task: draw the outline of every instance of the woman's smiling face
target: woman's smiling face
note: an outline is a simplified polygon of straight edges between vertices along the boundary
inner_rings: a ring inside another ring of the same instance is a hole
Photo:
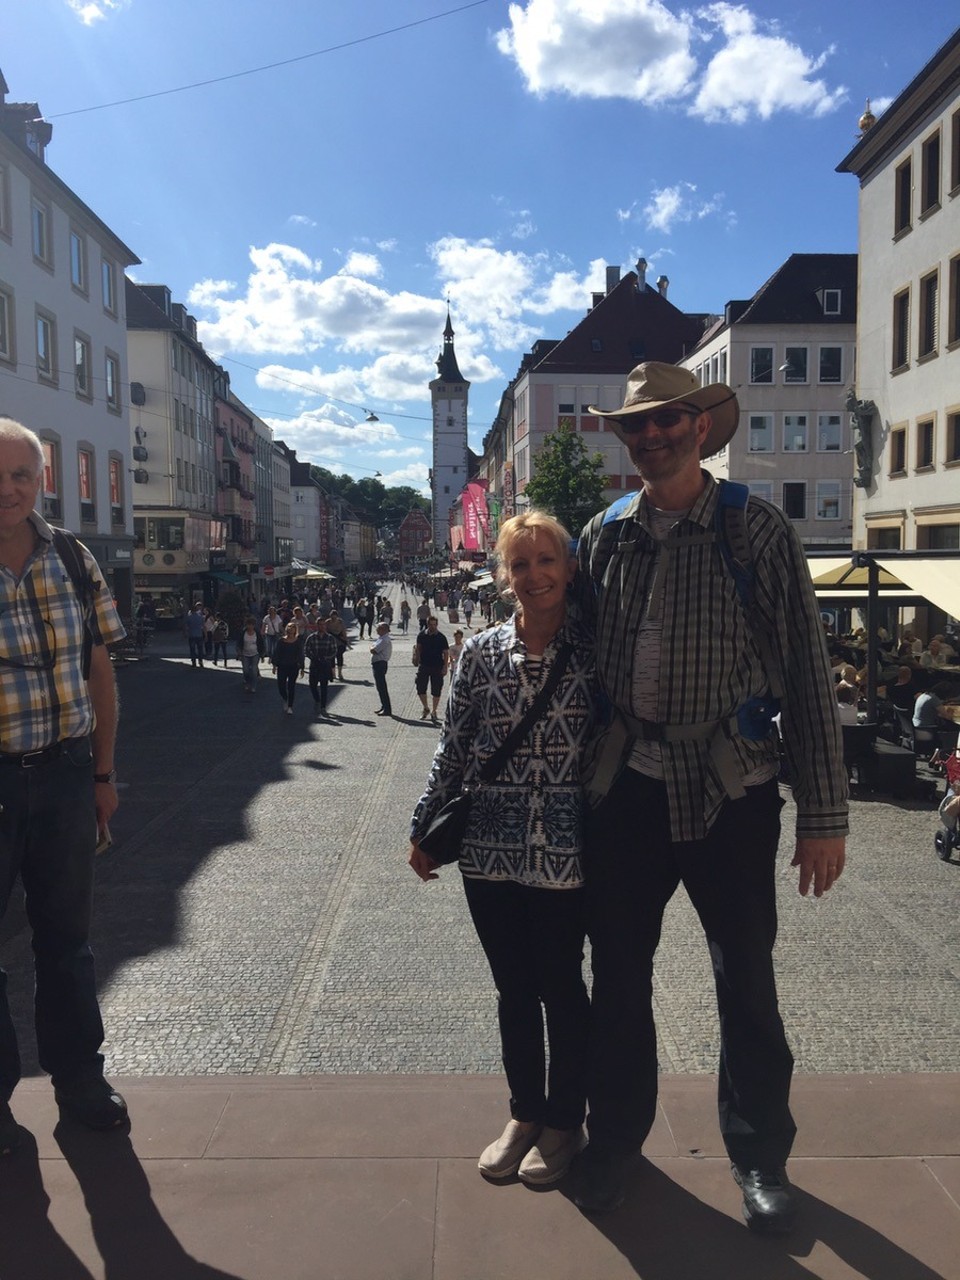
[[[561,556],[559,547],[547,533],[540,529],[533,529],[530,533],[518,538],[512,546],[505,566],[508,586],[515,596],[524,615],[529,619],[539,615],[545,615],[565,606],[567,586],[574,576],[576,563],[569,555]]]

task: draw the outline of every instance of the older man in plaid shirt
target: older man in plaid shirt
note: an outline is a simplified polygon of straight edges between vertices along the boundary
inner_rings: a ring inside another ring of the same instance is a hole
[[[61,1114],[97,1130],[115,1127],[127,1119],[126,1103],[104,1078],[100,1047],[104,1034],[96,993],[93,957],[88,943],[95,848],[117,806],[113,757],[117,718],[116,688],[106,644],[123,637],[124,631],[96,563],[81,547],[91,598],[83,603],[43,519],[33,510],[43,475],[44,457],[40,438],[17,422],[0,417],[0,917],[6,909],[15,880],[21,877],[33,936],[36,980],[35,1016],[39,1063],[51,1076]],[[15,1150],[20,1136],[8,1102],[20,1077],[20,1057],[6,996],[6,976],[0,972],[0,1155]],[[89,675],[84,674],[84,633],[90,636]]]
[[[589,1146],[578,1162],[576,1199],[588,1211],[612,1210],[623,1200],[627,1161],[639,1151],[655,1117],[658,1051],[652,1008],[653,961],[666,904],[681,882],[698,913],[713,961],[720,1018],[719,1110],[721,1128],[749,1227],[760,1232],[786,1232],[794,1222],[794,1198],[784,1167],[796,1132],[788,1101],[793,1062],[778,1009],[772,956],[777,926],[774,869],[780,834],[777,739],[770,720],[779,698],[798,819],[796,853],[801,893],[828,891],[843,871],[848,793],[837,714],[819,614],[799,540],[783,511],[757,499],[748,500],[742,526],[753,589],[746,604],[719,541],[729,528],[716,522],[720,486],[699,464],[731,439],[740,416],[734,391],[723,384],[700,387],[693,373],[651,361],[632,370],[623,407],[602,413],[626,446],[643,482],[642,491],[621,510],[597,516],[586,528],[578,546],[586,609],[596,620],[598,675],[614,711],[606,749],[599,752],[597,792],[603,796],[589,821],[584,862],[594,978],[589,1096]]]

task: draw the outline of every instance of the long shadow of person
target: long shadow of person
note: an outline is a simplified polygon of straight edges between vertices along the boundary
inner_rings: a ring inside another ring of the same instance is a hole
[[[201,1262],[187,1254],[155,1204],[146,1174],[127,1133],[94,1134],[61,1120],[54,1130],[54,1137],[81,1188],[97,1247],[103,1260],[106,1280],[242,1280],[237,1276]],[[17,1274],[33,1274],[60,1278],[60,1272],[36,1270]]]
[[[872,1228],[808,1194],[798,1191],[798,1226],[789,1236],[763,1237],[750,1233],[745,1225],[704,1203],[651,1163],[641,1159],[632,1175],[624,1207],[611,1214],[590,1217],[590,1221],[626,1257],[641,1280],[678,1280],[682,1277],[707,1277],[711,1280],[809,1280],[819,1273],[796,1259],[810,1255],[818,1241],[847,1262],[854,1273],[875,1280],[942,1280],[946,1278]]]
[[[2,1207],[2,1226],[0,1230],[0,1276],[9,1278],[35,1276],[49,1277],[58,1280],[93,1280],[93,1276],[59,1234],[48,1217],[51,1200],[43,1184],[37,1145],[32,1133],[20,1126],[20,1150],[0,1162],[0,1203]]]

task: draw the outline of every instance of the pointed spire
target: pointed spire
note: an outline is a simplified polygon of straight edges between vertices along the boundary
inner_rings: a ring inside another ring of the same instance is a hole
[[[454,332],[448,303],[446,324],[443,335],[444,343],[437,361],[438,376],[445,382],[458,383],[466,382],[459,369],[454,348]]]

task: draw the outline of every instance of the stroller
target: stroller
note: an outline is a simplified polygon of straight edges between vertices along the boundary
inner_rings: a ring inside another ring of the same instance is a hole
[[[960,746],[944,762],[947,779],[947,790],[938,810],[940,825],[935,835],[935,846],[938,858],[944,861],[950,861],[952,849],[960,848]]]

